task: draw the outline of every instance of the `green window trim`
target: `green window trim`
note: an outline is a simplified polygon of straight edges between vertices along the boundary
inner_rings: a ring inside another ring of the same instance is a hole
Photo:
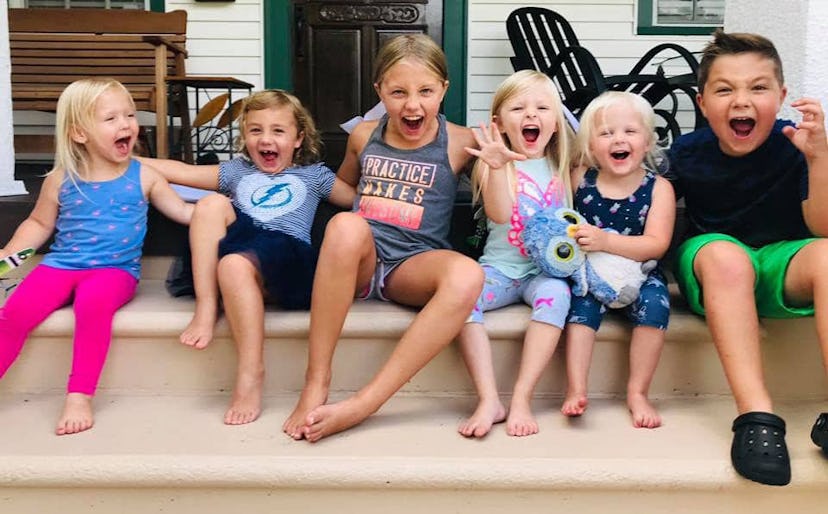
[[[466,77],[467,73],[466,42],[467,0],[444,1],[443,10],[443,48],[448,60],[450,86],[443,104],[443,110],[449,120],[460,125],[466,125]],[[286,57],[292,55],[291,32],[292,2],[266,2],[264,4],[264,76],[266,88],[293,89],[291,59]],[[450,26],[454,30],[447,30]]]
[[[165,12],[165,0],[150,0],[150,10],[156,12]]]
[[[638,0],[637,25],[637,35],[710,35],[719,27],[713,26],[703,26],[663,25],[659,26],[653,25],[653,18],[654,0]]]

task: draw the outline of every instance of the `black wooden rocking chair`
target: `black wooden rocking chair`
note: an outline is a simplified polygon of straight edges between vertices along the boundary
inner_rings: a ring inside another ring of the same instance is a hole
[[[698,64],[694,56],[682,46],[672,43],[660,44],[648,51],[633,67],[627,75],[605,76],[592,53],[580,45],[576,34],[566,19],[555,11],[536,7],[523,7],[512,11],[506,21],[507,31],[515,56],[510,59],[515,70],[534,69],[544,72],[552,78],[559,90],[564,104],[578,119],[588,103],[604,91],[613,90],[629,91],[641,95],[655,107],[656,114],[664,120],[664,125],[657,128],[659,139],[663,144],[668,144],[682,133],[676,118],[679,107],[679,95],[684,94],[689,97],[696,114],[695,127],[703,126],[704,120],[695,102],[695,82]],[[661,63],[676,59],[683,60],[687,67],[686,73],[668,77]],[[642,72],[649,66],[656,66],[654,73],[647,74]]]

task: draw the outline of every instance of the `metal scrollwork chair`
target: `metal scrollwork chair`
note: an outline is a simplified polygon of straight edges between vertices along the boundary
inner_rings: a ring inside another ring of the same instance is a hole
[[[672,43],[659,44],[648,51],[633,67],[628,74],[605,76],[592,53],[581,45],[569,22],[557,12],[548,9],[535,7],[523,7],[512,11],[506,21],[508,36],[515,55],[510,59],[515,71],[523,69],[536,69],[550,76],[558,88],[564,104],[578,118],[588,103],[604,91],[613,90],[627,91],[638,94],[647,99],[663,122],[657,129],[659,141],[666,145],[681,134],[681,128],[676,118],[680,108],[680,96],[687,95],[694,110],[696,128],[704,124],[704,119],[695,103],[695,81],[698,65],[696,58],[685,47]],[[675,70],[684,67],[683,73],[668,76],[666,69]],[[644,73],[648,67],[653,67],[653,73]]]

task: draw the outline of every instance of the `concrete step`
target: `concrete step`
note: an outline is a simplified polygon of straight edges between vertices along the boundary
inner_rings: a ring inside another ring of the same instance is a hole
[[[807,437],[820,402],[781,402],[777,409],[789,421],[788,442],[792,457],[793,483],[785,488],[770,488],[740,479],[729,465],[730,424],[734,408],[728,398],[672,398],[657,402],[667,422],[657,430],[632,429],[621,401],[595,400],[585,416],[571,421],[557,413],[557,402],[536,401],[541,433],[527,438],[508,437],[500,425],[484,440],[465,440],[454,431],[459,420],[473,405],[471,398],[399,394],[380,411],[358,427],[315,444],[288,439],[278,428],[293,404],[294,396],[267,396],[263,416],[255,423],[234,427],[222,425],[217,415],[226,399],[219,395],[124,395],[104,393],[97,397],[97,424],[92,430],[69,437],[52,436],[52,418],[60,409],[61,395],[2,395],[0,404],[5,422],[0,430],[0,511],[5,512],[118,512],[122,513],[177,512],[218,513],[241,507],[248,511],[357,512],[507,512],[670,512],[674,513],[821,512],[824,508],[828,464]]]
[[[542,432],[527,438],[509,438],[500,424],[484,440],[466,440],[456,433],[457,424],[475,407],[474,393],[456,346],[448,347],[379,412],[357,427],[314,444],[294,441],[281,434],[280,426],[297,399],[306,360],[308,313],[267,311],[266,380],[262,418],[249,425],[233,427],[221,423],[233,383],[235,353],[225,321],[218,323],[216,340],[203,352],[177,344],[177,337],[190,320],[193,300],[170,298],[162,288],[170,258],[146,258],[139,294],[115,318],[113,343],[96,400],[96,426],[90,431],[67,437],[53,436],[71,358],[72,310],[57,311],[32,335],[19,360],[0,382],[0,480],[0,512],[222,512],[242,506],[253,511],[300,509],[305,512],[502,512],[506,510],[600,512],[819,512],[825,507],[828,463],[807,436],[817,413],[826,410],[826,387],[812,320],[763,321],[765,363],[777,410],[787,421],[794,482],[786,488],[763,487],[739,478],[729,464],[730,426],[736,411],[704,321],[676,306],[652,392],[665,424],[657,430],[632,429],[622,396],[626,384],[629,329],[618,319],[609,319],[600,329],[592,369],[590,410],[580,419],[567,419],[558,413],[564,388],[563,355],[559,350],[539,385],[534,406]],[[416,312],[386,303],[357,301],[348,316],[334,364],[333,401],[361,387],[385,359]],[[506,401],[515,377],[529,309],[514,306],[487,314],[499,383]]]

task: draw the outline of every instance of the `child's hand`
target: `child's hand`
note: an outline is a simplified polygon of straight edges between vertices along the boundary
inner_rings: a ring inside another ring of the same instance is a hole
[[[579,224],[575,232],[574,237],[577,244],[585,251],[604,251],[607,245],[608,233],[596,226],[589,224]]]
[[[476,157],[481,159],[492,169],[501,169],[510,162],[516,160],[521,161],[526,160],[526,156],[515,152],[509,149],[506,145],[496,123],[492,122],[488,130],[482,122],[480,128],[473,131],[474,137],[480,149],[465,147],[466,152]]]
[[[825,116],[820,102],[812,98],[803,98],[792,102],[791,106],[797,109],[802,115],[802,121],[794,127],[790,126],[783,127],[783,132],[791,141],[809,160],[819,156],[828,157],[828,141],[825,130]]]

